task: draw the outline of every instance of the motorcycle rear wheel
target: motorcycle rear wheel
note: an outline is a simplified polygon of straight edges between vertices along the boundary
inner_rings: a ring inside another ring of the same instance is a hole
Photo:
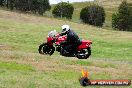
[[[90,47],[88,48],[87,49],[86,53],[88,54],[81,53],[77,53],[76,57],[79,59],[85,59],[89,58],[89,57],[91,54],[91,48]],[[85,54],[83,55],[80,54]]]

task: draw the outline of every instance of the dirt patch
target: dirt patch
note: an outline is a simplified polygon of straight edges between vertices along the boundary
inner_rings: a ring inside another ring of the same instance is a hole
[[[2,44],[0,44],[0,50],[12,50],[14,47],[8,45]]]

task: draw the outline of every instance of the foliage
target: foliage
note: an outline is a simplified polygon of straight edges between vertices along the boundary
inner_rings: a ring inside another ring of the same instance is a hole
[[[91,5],[86,7],[81,10],[80,15],[80,19],[85,23],[89,23],[87,24],[98,26],[102,26],[105,20],[105,12],[103,7],[99,6],[94,4],[95,5]]]
[[[59,17],[64,18],[64,17],[68,19],[72,19],[72,15],[74,10],[74,8],[71,4],[64,2],[60,2],[62,3],[58,3],[54,8],[52,12],[53,16],[55,17]]]
[[[0,5],[1,7],[4,6],[4,0],[0,0]]]
[[[126,1],[123,1],[120,5],[118,9],[118,13],[116,14],[114,13],[112,17],[112,26],[114,29],[118,29],[124,31],[132,31],[132,30],[129,29],[129,27],[132,21],[131,22],[131,18],[130,20],[132,14],[130,14],[130,7]]]
[[[129,21],[129,25],[128,30],[131,31],[132,31],[132,3],[129,3],[130,16]]]
[[[117,25],[118,23],[119,18],[117,13],[114,13],[112,16],[112,26],[113,28],[117,28],[119,26]]]
[[[3,6],[5,6],[11,10],[15,9],[23,12],[30,12],[37,13],[41,15],[43,15],[43,14],[45,11],[50,9],[51,7],[49,4],[49,0],[2,0],[4,1],[0,1],[0,5]]]

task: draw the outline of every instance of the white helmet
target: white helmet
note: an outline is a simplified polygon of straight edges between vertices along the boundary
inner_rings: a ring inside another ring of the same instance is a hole
[[[62,33],[65,33],[70,30],[70,29],[69,25],[63,25],[62,28]]]

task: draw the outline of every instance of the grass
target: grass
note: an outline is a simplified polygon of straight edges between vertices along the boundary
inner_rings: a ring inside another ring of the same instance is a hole
[[[3,69],[12,70],[16,70],[29,71],[33,71],[33,68],[31,66],[25,65],[15,63],[11,63],[7,62],[9,63],[5,62],[0,62],[0,68]]]
[[[78,79],[81,75],[81,69],[83,68],[89,71],[90,75],[90,79],[132,79],[132,64],[131,66],[132,58],[132,53],[131,55],[132,49],[132,32],[127,32],[108,30],[87,25],[83,24],[74,23],[69,21],[64,20],[64,21],[52,18],[39,17],[12,12],[1,10],[0,11],[0,66],[0,87],[9,88],[82,88],[79,83]],[[50,56],[42,55],[38,54],[38,46],[44,41],[46,41],[46,38],[49,31],[55,29],[60,32],[60,26],[64,24],[68,24],[78,33],[81,38],[85,39],[89,39],[93,41],[92,48],[92,54],[89,59],[85,60],[79,60],[73,57],[69,58],[60,56],[59,53],[55,52],[54,55]],[[97,86],[96,87],[92,86],[92,88],[101,88]],[[126,88],[132,88],[131,87]]]

